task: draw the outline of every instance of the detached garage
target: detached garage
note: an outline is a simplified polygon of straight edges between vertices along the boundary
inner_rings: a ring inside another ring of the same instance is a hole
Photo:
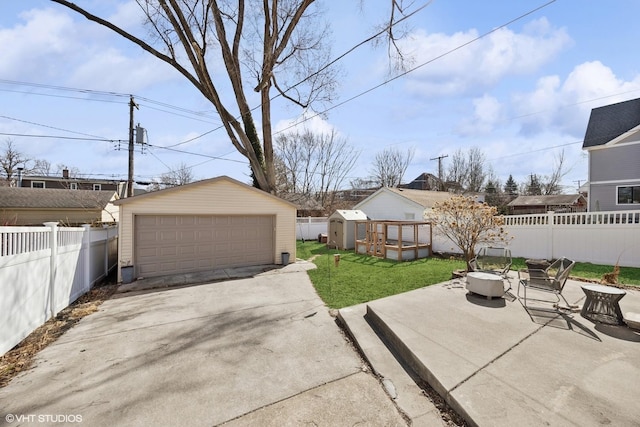
[[[133,277],[149,277],[196,272],[233,267],[274,264],[282,264],[281,254],[286,251],[295,260],[295,240],[296,206],[286,201],[228,177],[223,176],[181,186],[118,200],[116,204],[120,210],[119,259],[120,267],[118,281],[122,280],[122,267],[133,269]]]

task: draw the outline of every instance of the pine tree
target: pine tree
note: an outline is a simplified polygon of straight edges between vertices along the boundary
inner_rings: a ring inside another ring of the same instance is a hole
[[[517,184],[511,174],[509,177],[506,182],[504,186],[504,192],[508,194],[513,195],[517,194],[518,185]]]

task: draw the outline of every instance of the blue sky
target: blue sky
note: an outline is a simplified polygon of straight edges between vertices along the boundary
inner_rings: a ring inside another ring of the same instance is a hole
[[[571,194],[587,177],[587,158],[581,147],[591,108],[640,97],[640,65],[635,54],[640,33],[637,21],[640,3],[634,0],[598,1],[558,0],[502,28],[497,28],[547,3],[533,0],[505,1],[436,0],[408,21],[402,45],[412,57],[415,70],[365,94],[390,78],[385,47],[364,46],[340,62],[341,76],[336,107],[303,123],[316,130],[336,129],[361,155],[348,177],[367,178],[375,154],[389,147],[416,150],[403,182],[408,182],[423,172],[437,173],[437,162],[429,159],[445,155],[444,168],[457,149],[481,148],[496,174],[504,181],[510,173],[520,183],[530,174],[549,175],[559,151],[564,150],[567,173],[563,180],[564,191]],[[161,149],[217,129],[219,122],[210,104],[176,71],[118,36],[49,1],[33,0],[26,2],[3,2],[0,9],[0,143],[11,137],[15,146],[29,157],[78,169],[82,177],[127,178],[126,142],[55,138],[59,136],[119,140],[128,139],[128,94],[133,94],[140,105],[134,120],[146,129],[151,147],[135,154],[135,179],[147,182],[181,163],[191,166],[197,180],[225,174],[248,183],[248,163],[236,152],[221,129],[177,147],[191,154]],[[359,1],[319,1],[333,30],[332,51],[335,57],[367,37],[384,16],[389,0],[367,0],[362,10]],[[135,2],[119,0],[77,2],[91,11],[109,17],[135,34],[145,34]],[[299,109],[276,100],[271,118],[276,130],[284,130],[304,114]],[[89,89],[91,93],[62,90],[58,87]]]

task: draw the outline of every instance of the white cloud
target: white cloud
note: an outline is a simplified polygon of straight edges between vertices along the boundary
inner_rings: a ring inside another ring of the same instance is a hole
[[[598,60],[577,65],[562,82],[560,77],[556,75],[543,77],[538,80],[535,90],[531,92],[515,94],[512,99],[513,109],[517,115],[521,115],[522,131],[526,134],[532,134],[552,130],[580,138],[584,136],[590,112],[592,108],[610,104],[637,97],[640,90],[640,74],[628,81],[618,78],[613,71]]]
[[[71,18],[67,15],[51,8],[45,9],[34,9],[21,13],[20,17],[24,22],[13,27],[0,29],[0,51],[2,51],[2,61],[0,61],[0,75],[6,78],[25,80],[45,80],[49,76],[54,75],[58,72],[60,63],[65,63],[74,51],[81,50],[77,42],[76,30]]]
[[[31,9],[18,15],[22,21],[10,28],[0,28],[0,50],[3,54],[3,59],[0,63],[0,74],[3,78],[24,81],[42,82],[60,81],[63,85],[103,90],[130,92],[138,91],[155,83],[164,82],[178,76],[171,68],[114,33],[69,11],[51,8]],[[121,4],[113,17],[126,26],[132,26],[136,18],[140,25],[140,13],[135,17],[134,3]]]
[[[300,117],[281,120],[277,122],[274,128],[274,133],[292,133],[298,131],[309,130],[315,133],[329,133],[335,130],[334,126],[332,125],[319,115],[310,110],[305,110]]]
[[[95,50],[85,57],[83,62],[75,68],[69,78],[73,86],[90,87],[95,90],[104,90],[120,92],[134,92],[153,84],[169,80],[177,76],[172,69],[155,58],[145,53],[135,56],[127,55],[123,52],[114,48],[104,48],[99,51]]]
[[[521,33],[516,33],[507,28],[501,28],[481,39],[474,41],[479,36],[478,31],[474,29],[449,35],[440,33],[430,34],[423,30],[416,31],[402,41],[402,46],[414,59],[416,64],[428,64],[407,75],[407,88],[424,95],[443,95],[460,94],[469,92],[474,93],[494,85],[506,76],[532,73],[568,47],[572,42],[565,30],[552,27],[544,17],[528,24]]]
[[[503,107],[497,98],[485,94],[484,97],[473,99],[474,112],[473,117],[463,120],[458,130],[462,135],[469,135],[486,134],[492,131],[496,125],[503,120]]]
[[[144,19],[142,18],[140,6],[134,1],[130,1],[118,4],[115,13],[108,17],[107,20],[124,29],[129,31],[134,28],[140,27],[140,25],[144,23]]]

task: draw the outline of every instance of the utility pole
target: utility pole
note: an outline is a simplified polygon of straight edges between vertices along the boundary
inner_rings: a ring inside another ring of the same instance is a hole
[[[444,185],[442,175],[442,159],[448,157],[448,155],[442,155],[435,158],[431,158],[430,160],[438,160],[438,175],[440,191],[444,191]]]
[[[128,156],[129,154],[128,163],[128,178],[127,193],[127,197],[133,197],[133,185],[134,163],[134,106],[137,110],[140,107],[135,103],[133,97],[131,94],[129,105],[129,139]]]
[[[577,180],[572,182],[577,183],[578,187],[578,193],[580,190],[582,180]]]

